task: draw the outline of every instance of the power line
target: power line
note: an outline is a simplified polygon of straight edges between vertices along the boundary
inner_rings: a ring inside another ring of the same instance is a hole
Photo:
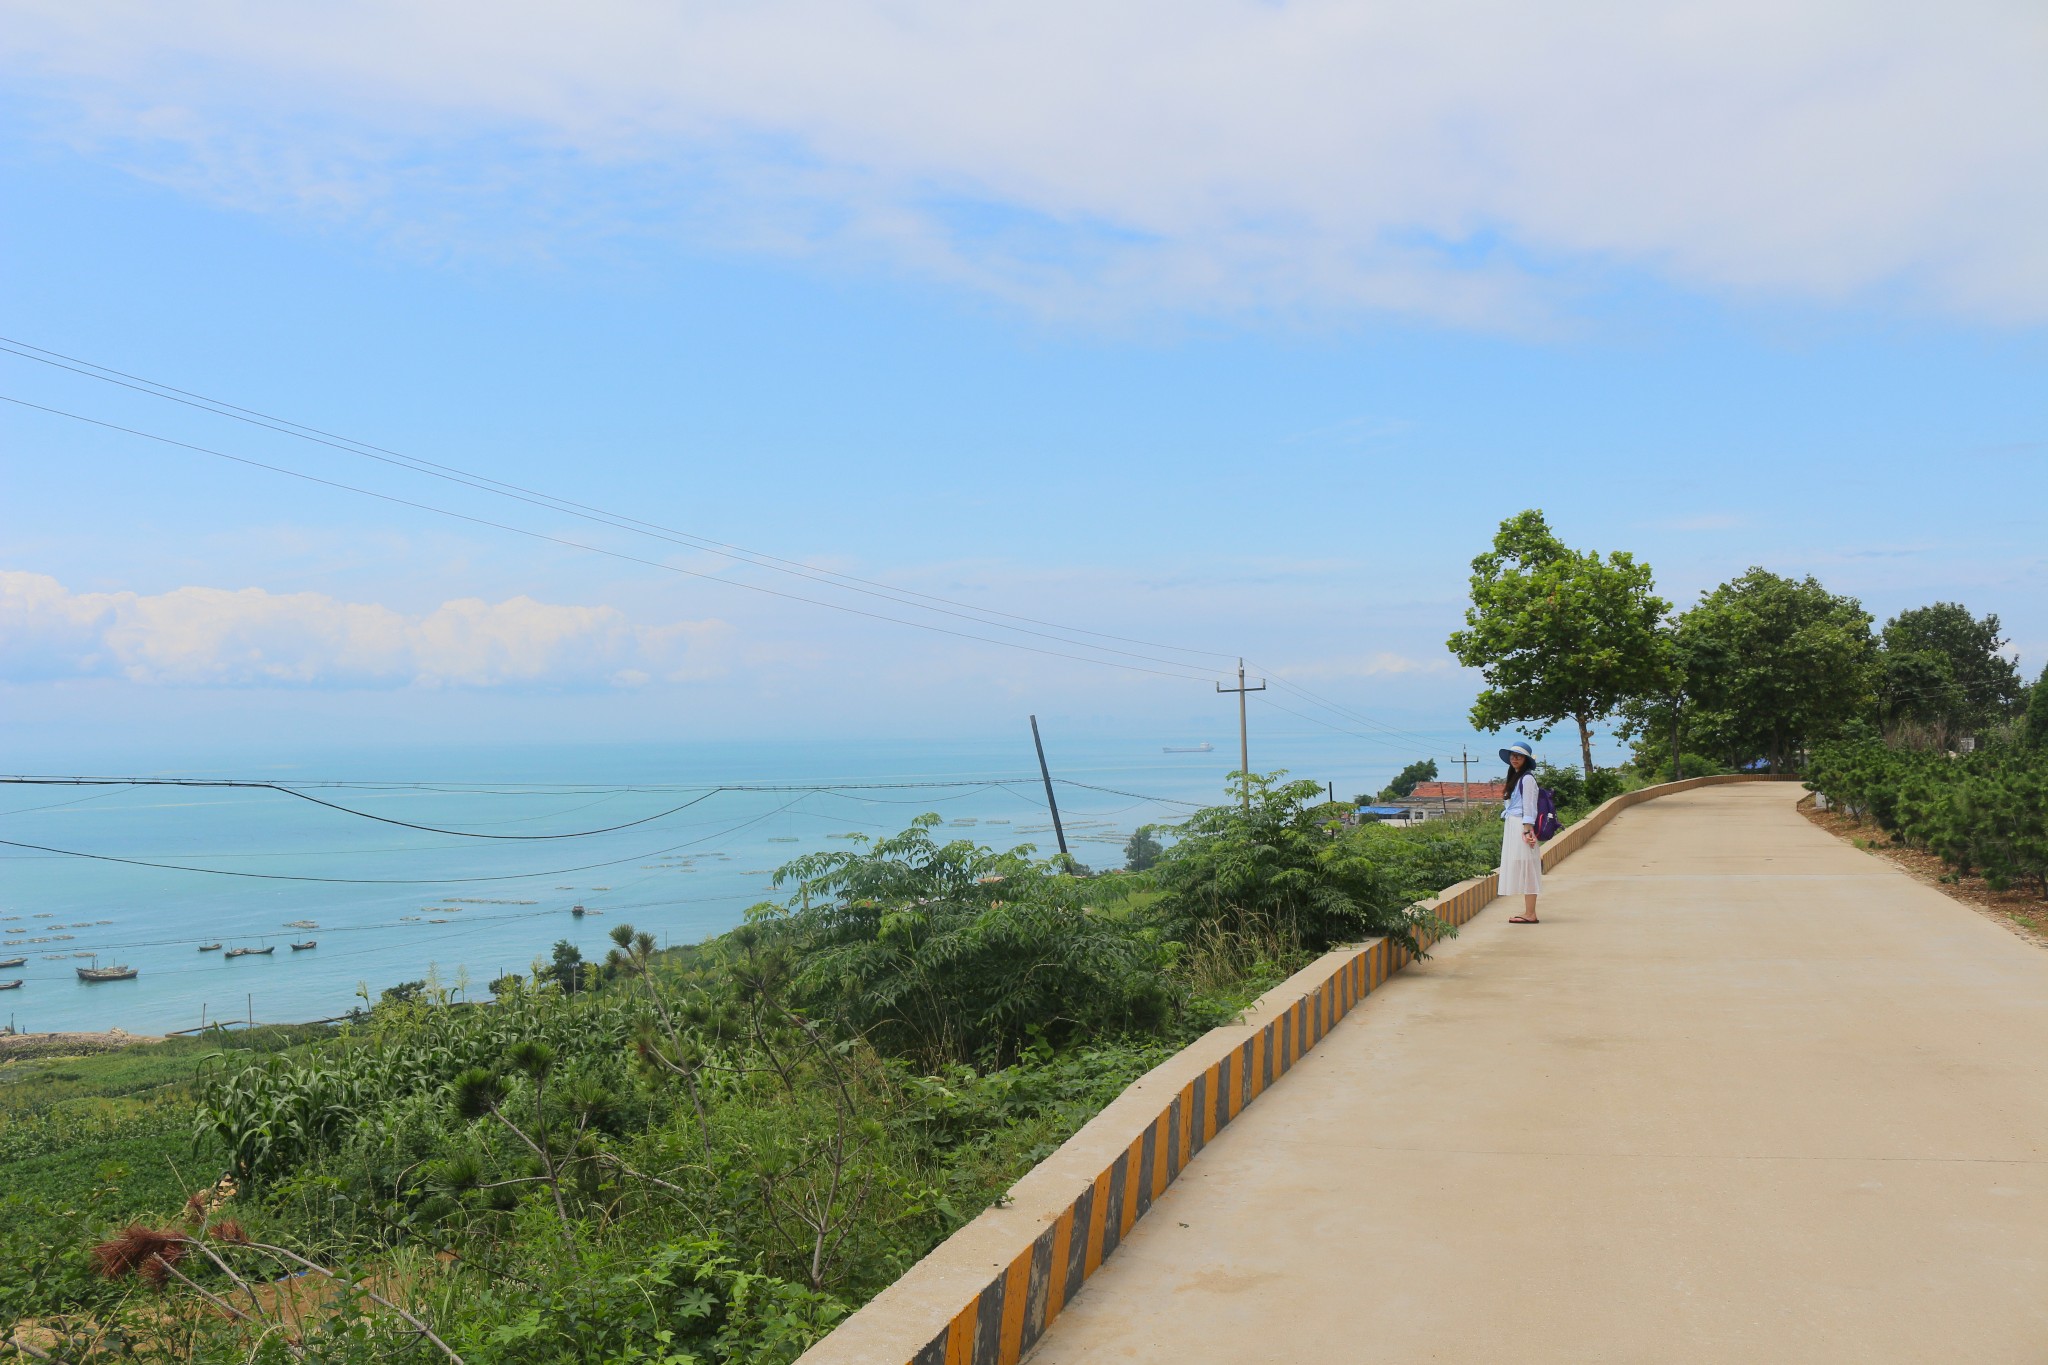
[[[690,569],[501,522],[319,476],[2,394],[0,400],[34,410],[328,487],[565,547],[740,589],[936,633],[1059,658],[1188,681],[1208,681],[1207,675],[1190,671],[1168,671],[1086,655],[1073,654],[893,616]],[[1102,648],[1071,641],[1078,648]],[[1163,660],[1178,669],[1187,667]]]
[[[1075,634],[1210,658],[1229,658],[1227,653],[1102,632],[1000,610],[806,564],[616,512],[454,466],[425,459],[9,337],[0,337],[0,352],[350,454],[621,529],[709,551],[740,562],[908,606],[1079,647],[1184,669],[1187,663],[1069,639]],[[1303,687],[1276,678],[1277,683],[1357,723],[1395,735],[1422,738],[1343,707]],[[775,594],[840,610],[857,610],[793,594]],[[1005,625],[1007,620],[1042,626],[1057,634]],[[254,461],[244,461],[276,472],[311,477]],[[921,625],[873,613],[857,613],[901,624]],[[969,638],[1021,647],[1018,643],[965,635]],[[749,589],[772,592],[754,585],[719,579]],[[47,408],[51,412],[86,421],[95,420]]]
[[[1201,656],[1230,657],[1222,653],[1110,634],[1001,611],[812,566],[611,511],[455,467],[415,457],[138,376],[9,338],[0,337],[0,352],[354,455],[624,530],[704,550],[774,571],[995,627],[1161,663],[1179,663],[1067,639],[1076,634]],[[1062,634],[1049,634],[985,619],[991,616],[1043,626]],[[924,606],[909,597],[944,606]]]

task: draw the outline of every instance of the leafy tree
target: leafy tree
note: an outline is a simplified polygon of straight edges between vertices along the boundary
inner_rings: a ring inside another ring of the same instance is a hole
[[[1378,799],[1384,801],[1400,799],[1410,796],[1418,784],[1425,780],[1435,779],[1438,775],[1438,767],[1434,759],[1425,759],[1407,764],[1379,794]]]
[[[1390,876],[1386,860],[1373,856],[1380,844],[1351,837],[1332,838],[1325,828],[1329,814],[1322,786],[1314,781],[1283,782],[1279,773],[1240,779],[1249,793],[1248,807],[1228,805],[1203,809],[1180,827],[1179,838],[1154,871],[1164,894],[1158,906],[1183,938],[1211,931],[1260,930],[1312,951],[1366,937],[1385,934],[1417,949],[1416,928],[1443,929],[1435,917],[1410,909],[1414,900],[1447,882],[1418,889]]]
[[[2001,652],[2007,644],[1995,613],[1976,619],[1959,603],[1938,603],[1900,613],[1885,625],[1882,634],[1882,671],[1879,689],[1883,719],[1891,728],[1909,722],[1928,728],[1939,747],[1947,748],[1961,735],[1978,733],[2018,711],[2023,691],[2015,664]]]
[[[563,991],[571,993],[584,989],[590,982],[590,965],[585,962],[580,951],[575,945],[565,939],[557,941],[552,950],[552,963],[546,974],[557,983]]]
[[[1855,598],[1830,593],[1812,577],[1796,581],[1753,567],[1746,574],[1703,595],[1698,604],[1679,618],[1677,633],[1695,700],[1687,717],[1687,740],[1739,767],[1761,756],[1782,772],[1791,769],[1798,754],[1818,741],[1839,735],[1870,711],[1876,649],[1870,630],[1871,618]]]
[[[1126,869],[1133,872],[1147,871],[1157,863],[1163,851],[1163,847],[1156,835],[1154,825],[1140,825],[1125,845]]]
[[[788,937],[796,964],[791,997],[800,1006],[834,1014],[844,1031],[863,1036],[880,1050],[940,1063],[1006,1064],[1037,1039],[1057,1047],[1073,1039],[1157,1026],[1174,1006],[1162,972],[1165,950],[1152,931],[1127,916],[1093,912],[1082,900],[1093,891],[1053,862],[1035,860],[1028,845],[1003,854],[961,839],[940,845],[930,836],[941,817],[926,813],[900,833],[854,849],[819,852],[794,860],[776,873],[776,885],[795,885],[787,906],[758,906],[751,917]]]
[[[2042,675],[2032,686],[2021,732],[2021,740],[2027,747],[2048,750],[2048,668],[2044,668]]]
[[[1540,511],[1530,510],[1502,522],[1490,550],[1473,560],[1467,627],[1450,635],[1447,645],[1463,664],[1480,669],[1487,685],[1470,711],[1474,727],[1491,732],[1517,721],[1532,723],[1531,734],[1538,738],[1566,719],[1577,724],[1584,771],[1592,776],[1591,727],[1627,699],[1662,687],[1666,662],[1658,644],[1658,626],[1670,605],[1655,594],[1651,569],[1624,551],[1602,556],[1570,549],[1554,535]]]
[[[380,992],[380,1003],[388,1005],[401,1005],[417,1001],[425,995],[427,988],[426,980],[413,980],[399,983]]]

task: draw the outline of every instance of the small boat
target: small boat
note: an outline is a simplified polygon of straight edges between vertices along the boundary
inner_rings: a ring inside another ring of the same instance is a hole
[[[118,966],[108,968],[86,967],[75,968],[78,977],[81,981],[91,983],[135,979],[138,975],[138,970],[128,966]]]
[[[207,952],[220,951],[223,945],[219,942],[198,945],[198,952]]]
[[[23,979],[14,979],[0,983],[0,990],[11,990],[21,988],[24,983]]]
[[[274,946],[265,946],[260,948],[239,947],[225,952],[224,957],[230,959],[252,955],[269,955],[275,952]]]
[[[1162,752],[1168,754],[1206,753],[1213,752],[1214,748],[1212,743],[1205,741],[1199,745],[1186,747],[1176,746],[1162,746]]]
[[[0,961],[0,969],[18,967],[25,965],[26,957],[18,956],[13,958]]]
[[[317,947],[317,940],[310,940],[303,942],[297,942],[290,944],[291,951],[295,952],[313,949]]]

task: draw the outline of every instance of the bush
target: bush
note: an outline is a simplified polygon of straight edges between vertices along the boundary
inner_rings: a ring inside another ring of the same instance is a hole
[[[1005,1066],[1036,1040],[1057,1047],[1077,1038],[1155,1030],[1177,1003],[1165,974],[1166,952],[1157,933],[1136,917],[1100,912],[1086,904],[1092,887],[1022,849],[1000,854],[962,839],[941,845],[930,836],[940,817],[924,814],[902,833],[856,850],[823,852],[797,860],[777,873],[777,883],[796,885],[790,906],[757,908],[755,922],[777,929],[776,946],[792,954],[795,998],[883,1051],[937,1065],[961,1062]]]
[[[1854,814],[1867,818],[1905,842],[1930,849],[1965,875],[1981,872],[1994,888],[2028,884],[2048,899],[2048,756],[2021,745],[1993,747],[1960,757],[1893,749],[1873,738],[1819,745],[1810,758],[1807,787]]]
[[[1402,842],[1402,832],[1370,826],[1332,834],[1322,787],[1313,782],[1283,783],[1278,773],[1245,779],[1250,802],[1202,810],[1181,827],[1179,840],[1164,856],[1153,874],[1163,894],[1157,905],[1174,937],[1193,942],[1216,933],[1273,937],[1311,952],[1371,936],[1387,935],[1419,953],[1418,929],[1444,935],[1449,927],[1415,906],[1415,901],[1466,874],[1472,855],[1466,841],[1445,833]],[[1488,868],[1496,847],[1485,851]]]

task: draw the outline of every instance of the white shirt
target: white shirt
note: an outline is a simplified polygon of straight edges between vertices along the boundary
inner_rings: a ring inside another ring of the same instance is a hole
[[[1533,773],[1524,773],[1514,786],[1504,807],[1503,820],[1518,820],[1526,824],[1534,824],[1537,805],[1537,790]]]

